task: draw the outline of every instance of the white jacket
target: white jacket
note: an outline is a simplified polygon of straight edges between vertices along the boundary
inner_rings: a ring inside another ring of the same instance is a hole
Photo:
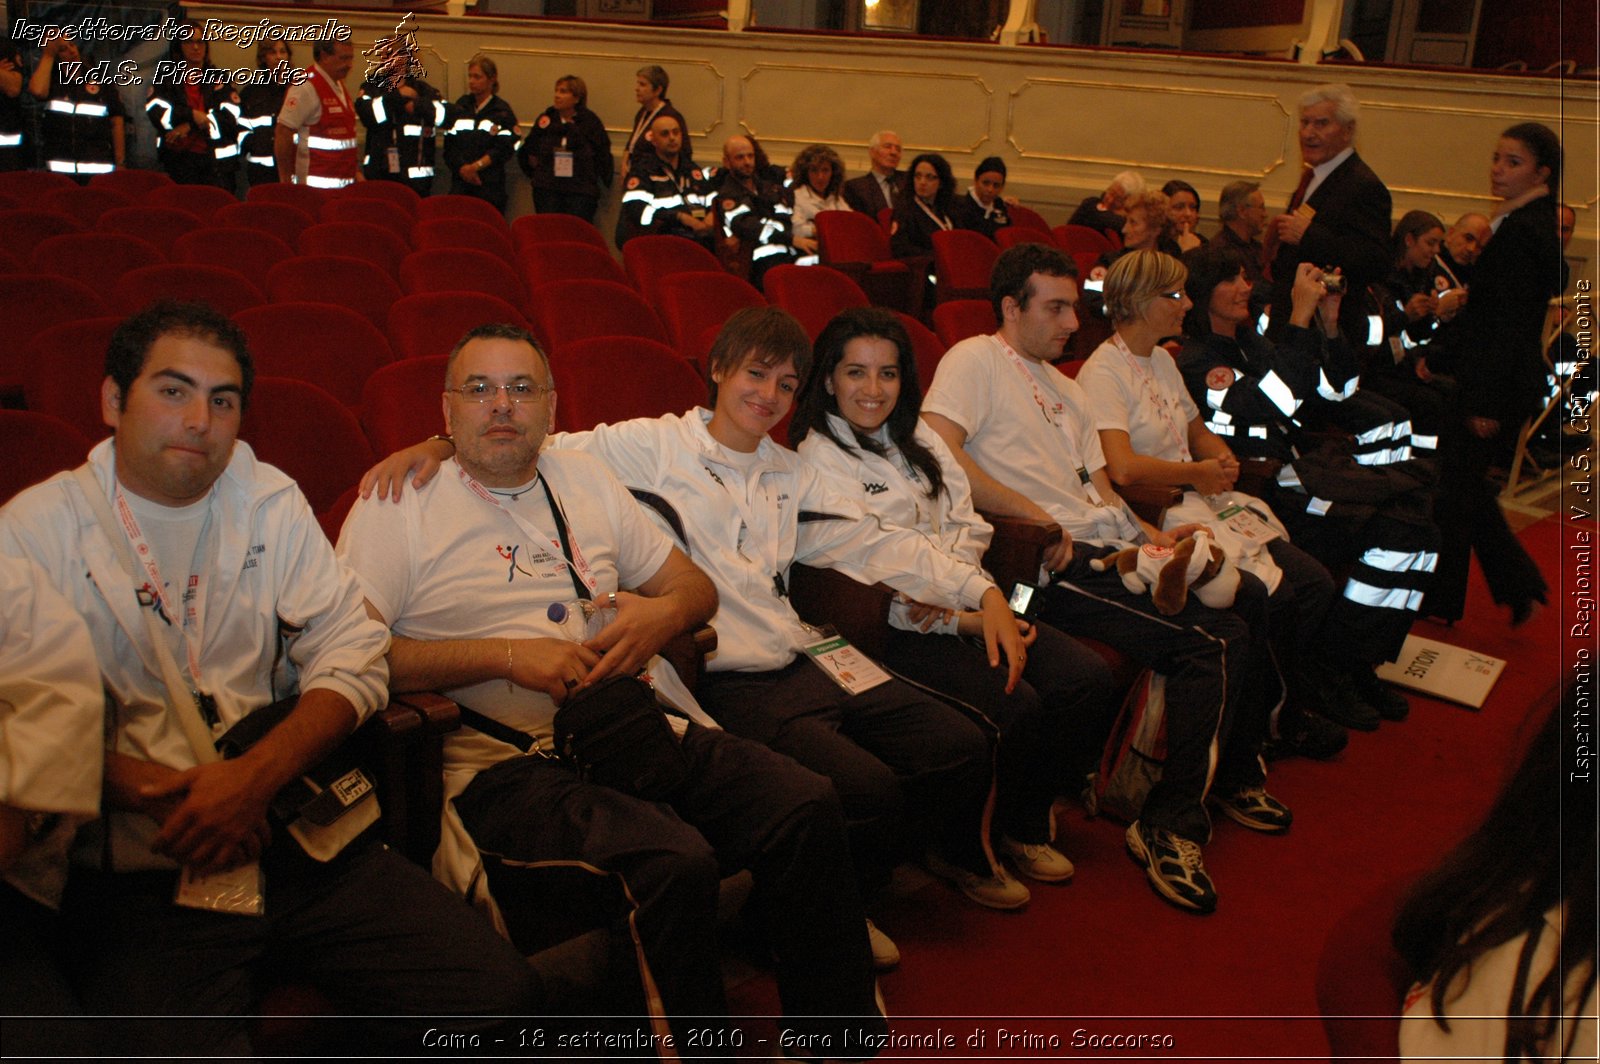
[[[339,563],[299,489],[284,473],[257,460],[247,444],[237,441],[230,462],[208,496],[214,561],[204,580],[203,633],[200,658],[205,688],[216,698],[223,727],[297,690],[328,689],[346,698],[363,720],[386,701],[388,631],[367,617],[355,577]],[[88,623],[104,682],[120,708],[115,726],[114,752],[184,770],[196,764],[188,741],[166,707],[166,687],[142,617],[134,583],[71,473],[63,473],[18,495],[0,513],[0,552],[36,561]],[[117,813],[112,816],[116,870],[173,867],[148,851],[157,824],[141,814]],[[105,440],[90,451],[89,466],[111,500],[114,475],[114,440]],[[99,864],[99,831],[80,833],[77,860]]]
[[[881,581],[919,601],[957,609],[974,608],[993,583],[976,567],[939,552],[922,534],[879,521],[790,451],[763,438],[749,475],[757,478],[764,511],[750,515],[759,525],[750,529],[730,488],[744,484],[746,472],[728,463],[706,429],[711,411],[699,408],[684,415],[635,420],[550,437],[545,446],[583,450],[602,458],[628,487],[660,495],[676,512],[683,530],[668,529],[717,586],[721,603],[712,623],[718,633],[718,649],[707,665],[713,671],[769,671],[787,666],[802,647],[806,634],[786,595],[789,568],[795,562],[832,567],[866,583]]]
[[[944,488],[930,499],[926,481],[909,465],[882,426],[874,437],[887,451],[881,456],[856,445],[853,430],[843,418],[829,413],[828,422],[835,434],[854,448],[849,453],[823,433],[812,431],[799,444],[798,453],[807,463],[841,482],[841,490],[859,493],[859,501],[885,521],[923,533],[939,550],[955,559],[979,566],[992,538],[993,529],[973,507],[969,480],[941,438],[919,419],[913,435],[938,460]],[[923,630],[908,619],[907,604],[897,599],[890,607],[889,623],[904,630]],[[953,630],[954,621],[929,629],[947,634]]]

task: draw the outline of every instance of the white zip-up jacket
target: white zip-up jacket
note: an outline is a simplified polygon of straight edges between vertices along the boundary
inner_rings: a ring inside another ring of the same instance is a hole
[[[865,583],[884,582],[916,600],[955,609],[976,608],[984,592],[995,585],[978,568],[944,554],[921,533],[881,521],[787,449],[763,438],[748,471],[731,463],[706,428],[712,412],[699,408],[684,415],[634,420],[550,437],[545,446],[581,450],[602,458],[628,488],[657,495],[675,511],[682,528],[668,529],[717,586],[721,603],[712,623],[718,634],[718,649],[707,665],[713,671],[769,671],[786,667],[805,644],[806,634],[786,595],[789,569],[796,562],[836,568]]]
[[[236,441],[230,462],[208,495],[213,563],[204,575],[200,663],[205,689],[216,698],[222,728],[297,690],[328,689],[348,699],[362,721],[386,701],[388,630],[367,617],[355,576],[339,563],[297,485],[281,471],[258,461],[247,444]],[[143,619],[135,581],[70,473],[63,473],[18,495],[0,511],[0,553],[35,560],[88,623],[105,684],[117,705],[113,751],[181,770],[197,764],[186,737],[166,707],[167,690]],[[115,870],[174,867],[149,851],[157,824],[141,814],[117,813],[112,815]],[[105,440],[90,451],[89,466],[111,501],[114,476],[114,440]],[[98,866],[101,843],[97,829],[80,833],[76,861]]]

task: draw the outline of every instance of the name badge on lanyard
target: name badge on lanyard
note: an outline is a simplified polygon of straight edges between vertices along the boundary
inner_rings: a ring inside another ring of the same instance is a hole
[[[574,153],[569,150],[556,150],[553,156],[553,173],[556,178],[572,178],[574,174]]]

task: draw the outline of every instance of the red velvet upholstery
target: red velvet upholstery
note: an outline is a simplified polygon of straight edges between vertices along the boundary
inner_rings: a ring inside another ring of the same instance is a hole
[[[357,182],[336,191],[333,195],[348,199],[376,199],[390,204],[400,209],[415,220],[422,198],[408,185],[399,181],[378,180]]]
[[[39,243],[51,237],[82,231],[86,226],[75,217],[57,212],[20,208],[0,211],[0,234],[4,234],[4,238],[7,249],[25,261]]]
[[[622,253],[628,281],[653,306],[660,306],[659,284],[662,278],[676,273],[717,271],[723,268],[716,255],[698,243],[681,237],[648,235],[633,238],[623,246]]]
[[[31,272],[69,277],[85,282],[98,291],[108,291],[123,274],[134,268],[166,262],[168,258],[160,249],[146,241],[122,234],[91,231],[58,235],[44,240],[35,246],[28,261]]]
[[[1020,244],[1037,243],[1053,247],[1057,246],[1055,239],[1051,231],[1015,225],[997,230],[995,237],[996,244],[1003,251]]]
[[[1000,251],[995,243],[977,232],[963,229],[933,232],[933,255],[937,279],[936,298],[939,303],[955,299],[988,297],[989,277]]]
[[[114,312],[128,314],[137,312],[153,301],[164,299],[203,302],[228,315],[266,302],[265,294],[241,272],[221,267],[181,263],[165,263],[131,269],[117,281],[112,291],[111,301]]]
[[[528,327],[527,319],[514,306],[492,295],[456,291],[404,295],[391,306],[385,331],[396,358],[403,358],[447,354],[467,331],[482,324],[507,323]]]
[[[34,336],[53,325],[108,314],[109,309],[96,291],[80,281],[51,275],[10,274],[0,276],[0,322],[5,322],[6,340],[0,346],[0,403],[12,406],[20,405],[25,384],[33,377],[36,367],[30,364],[27,345]]]
[[[553,241],[524,246],[516,252],[522,277],[529,291],[535,293],[544,285],[563,280],[601,280],[626,285],[627,279],[622,268],[610,253],[581,242]]]
[[[442,399],[447,357],[442,355],[403,359],[379,368],[368,379],[363,389],[361,421],[363,430],[375,454],[382,457],[445,430],[442,412]]]
[[[784,265],[770,269],[764,277],[764,288],[769,301],[795,315],[813,341],[831,318],[844,309],[871,305],[866,294],[858,284],[845,274],[824,266],[802,266]]]
[[[88,187],[92,189],[103,189],[120,193],[135,201],[142,201],[147,194],[157,188],[174,185],[172,180],[164,171],[123,168],[100,174],[92,175]]]
[[[66,175],[47,171],[20,170],[0,172],[0,192],[22,203],[31,202],[53,190],[78,187],[75,181]]]
[[[28,374],[25,389],[27,408],[60,418],[91,441],[109,434],[101,413],[101,384],[105,375],[105,358],[111,337],[123,318],[109,315],[60,322],[38,332],[23,347]]]
[[[1108,250],[1113,250],[1112,243],[1100,230],[1082,225],[1063,225],[1055,227],[1052,231],[1058,246],[1069,252],[1092,252],[1097,256]]]
[[[472,220],[495,227],[503,231],[508,228],[503,214],[487,201],[471,196],[451,194],[420,198],[415,213],[417,220]]]
[[[702,365],[710,346],[700,342],[709,329],[714,333],[735,311],[747,307],[767,305],[765,297],[750,284],[718,269],[714,271],[675,273],[662,278],[659,283],[656,305],[659,309],[670,340],[684,359],[695,365]]]
[[[281,469],[298,483],[315,513],[331,509],[373,462],[371,449],[354,414],[330,394],[304,381],[267,376],[256,378],[238,435],[250,444],[259,458]]]
[[[103,188],[76,187],[51,192],[39,198],[36,202],[37,209],[57,212],[76,218],[87,227],[92,227],[102,213],[110,209],[135,205],[135,199],[122,193]]]
[[[986,299],[963,299],[940,304],[934,308],[932,315],[935,333],[947,349],[962,340],[972,336],[992,334],[996,329],[997,324],[991,303]]]
[[[413,222],[411,216],[401,208],[385,201],[368,198],[340,198],[330,198],[323,202],[315,220],[323,222],[360,222],[380,227],[389,231],[409,246],[411,242],[410,235]]]
[[[527,292],[522,280],[499,256],[469,248],[433,248],[412,253],[401,263],[400,278],[403,290],[407,293],[447,291],[473,291],[497,296],[526,313]]]
[[[281,262],[269,269],[266,277],[267,291],[273,302],[313,302],[331,299],[362,314],[381,329],[386,328],[390,306],[403,295],[397,283],[381,266],[359,258],[329,255],[301,255]]]
[[[245,203],[270,203],[290,206],[302,211],[313,218],[319,218],[321,209],[331,191],[304,185],[275,182],[251,185],[245,194]]]
[[[240,228],[204,228],[181,236],[173,243],[171,258],[176,262],[218,266],[235,269],[251,277],[264,276],[272,267],[296,254],[293,247],[279,238],[255,230]]]
[[[82,463],[90,447],[88,439],[64,421],[43,413],[18,410],[0,410],[0,453],[7,455],[7,460],[0,464],[0,506],[25,488]]]
[[[603,251],[610,252],[610,244],[593,224],[575,216],[560,214],[533,214],[520,217],[511,223],[511,232],[515,246],[519,250],[531,244],[556,241],[588,243]]]
[[[560,428],[571,431],[590,428],[599,423],[682,412],[705,402],[707,389],[699,373],[664,344],[629,336],[604,336],[574,341],[551,349],[551,369],[558,388],[557,419]]]
[[[317,385],[349,407],[358,409],[366,380],[377,368],[394,360],[385,336],[362,314],[334,303],[280,302],[244,310],[233,317],[246,334],[258,374],[302,380]]]
[[[508,231],[503,226],[498,226],[468,218],[441,217],[432,219],[421,218],[412,226],[411,237],[413,247],[418,250],[437,247],[466,247],[497,254],[509,263],[515,263],[516,257]]]
[[[217,209],[211,216],[211,223],[216,226],[254,228],[278,237],[288,242],[297,242],[301,233],[317,222],[317,217],[297,208],[277,203],[234,203]]]
[[[204,221],[210,221],[217,210],[241,202],[231,191],[211,186],[167,184],[150,189],[141,199],[140,206],[178,210],[194,215]]]
[[[603,281],[575,280],[554,282],[538,288],[532,300],[539,334],[549,348],[556,348],[573,341],[600,336],[635,336],[665,344],[667,340],[666,332],[652,308],[632,289],[620,283]]]
[[[299,235],[297,246],[300,255],[331,255],[362,259],[378,266],[392,278],[398,279],[400,264],[411,251],[410,245],[388,228],[366,222],[339,221],[319,223],[308,228]]]
[[[1026,228],[1042,232],[1048,235],[1050,231],[1050,227],[1041,214],[1028,207],[1019,204],[1006,206],[1013,225],[1007,228]]]
[[[947,347],[935,334],[919,321],[901,312],[894,312],[911,337],[921,392],[925,394],[930,385],[939,362]]]

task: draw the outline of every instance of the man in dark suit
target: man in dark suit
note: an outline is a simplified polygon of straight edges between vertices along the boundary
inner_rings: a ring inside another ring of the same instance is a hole
[[[884,130],[874,134],[869,143],[869,152],[873,165],[869,173],[845,182],[842,188],[843,198],[852,209],[866,213],[876,218],[880,210],[894,207],[899,197],[904,194],[905,174],[897,168],[902,152],[902,142],[894,131]]]
[[[1270,264],[1273,315],[1268,335],[1277,339],[1287,330],[1290,293],[1299,263],[1309,262],[1320,268],[1337,267],[1344,275],[1350,296],[1345,299],[1340,325],[1345,336],[1361,339],[1367,337],[1368,285],[1383,278],[1389,269],[1391,196],[1386,186],[1352,148],[1360,106],[1345,85],[1323,85],[1308,91],[1300,100],[1299,140],[1305,169],[1286,212],[1270,220],[1264,240],[1266,261]]]

